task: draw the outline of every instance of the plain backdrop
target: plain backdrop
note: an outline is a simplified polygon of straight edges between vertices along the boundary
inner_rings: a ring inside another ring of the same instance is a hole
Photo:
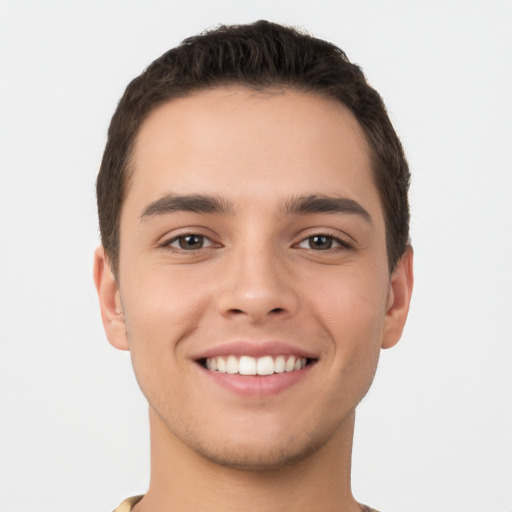
[[[112,510],[123,498],[146,491],[149,470],[147,408],[133,377],[128,353],[116,352],[105,340],[91,276],[93,251],[98,242],[94,184],[111,115],[127,83],[155,58],[186,37],[221,23],[242,23],[264,18],[301,27],[340,46],[366,73],[370,82],[383,96],[407,153],[413,175],[411,197],[416,283],[409,323],[399,345],[383,353],[374,386],[359,408],[354,449],[353,487],[356,498],[386,512],[508,512],[512,511],[512,4],[510,0],[453,1],[285,0],[236,1],[78,0],[49,1],[0,0],[0,512],[96,512]]]

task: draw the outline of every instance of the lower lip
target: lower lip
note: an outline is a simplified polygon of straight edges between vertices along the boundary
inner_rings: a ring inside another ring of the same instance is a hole
[[[272,396],[282,392],[298,383],[308,375],[314,364],[308,364],[305,368],[290,372],[276,373],[266,376],[246,376],[238,374],[231,374],[214,371],[199,366],[202,371],[217,384],[234,393],[243,396],[260,398]]]

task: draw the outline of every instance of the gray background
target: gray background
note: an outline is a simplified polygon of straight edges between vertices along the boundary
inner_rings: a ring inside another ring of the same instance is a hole
[[[383,354],[374,387],[360,407],[355,443],[353,485],[355,497],[387,512],[459,512],[510,511],[512,507],[512,157],[512,1],[333,1],[261,0],[257,2],[225,1],[0,1],[0,511],[79,512],[109,511],[128,495],[144,492],[148,482],[147,409],[134,381],[128,354],[115,351],[105,340],[91,277],[93,250],[98,243],[94,185],[111,114],[127,82],[156,57],[185,37],[220,23],[250,22],[262,18],[300,26],[343,47],[351,59],[362,65],[371,83],[381,92],[406,149],[412,170],[412,233],[416,259],[416,284],[409,324],[399,345]]]

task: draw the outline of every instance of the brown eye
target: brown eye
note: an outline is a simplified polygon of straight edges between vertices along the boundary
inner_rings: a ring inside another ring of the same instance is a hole
[[[334,242],[333,238],[328,236],[322,235],[315,235],[307,238],[309,248],[316,250],[327,250],[332,248]]]
[[[187,250],[194,250],[201,249],[204,245],[204,237],[200,235],[190,234],[192,235],[187,235],[178,237],[177,241],[180,249]]]
[[[310,236],[302,240],[298,245],[299,248],[317,251],[326,251],[340,249],[350,249],[351,245],[344,240],[335,236],[327,235],[322,233]]]
[[[210,239],[202,235],[192,233],[175,237],[167,242],[163,243],[162,246],[172,249],[184,251],[197,251],[208,247],[212,247],[214,244]]]

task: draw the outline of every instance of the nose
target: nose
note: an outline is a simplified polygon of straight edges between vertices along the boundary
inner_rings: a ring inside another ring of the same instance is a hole
[[[246,248],[233,252],[227,263],[226,275],[221,285],[221,290],[218,300],[219,313],[226,317],[232,317],[244,318],[253,323],[261,323],[274,318],[286,318],[294,315],[298,307],[298,297],[294,287],[295,283],[291,272],[283,258],[270,248]]]

